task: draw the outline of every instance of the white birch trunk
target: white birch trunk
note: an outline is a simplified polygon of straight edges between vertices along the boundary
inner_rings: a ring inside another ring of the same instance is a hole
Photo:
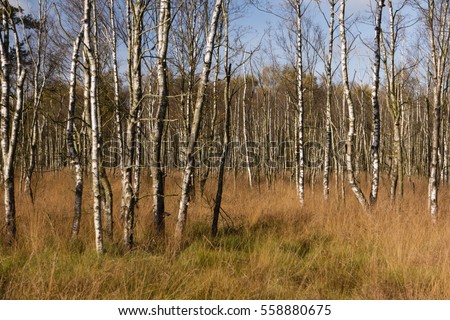
[[[375,205],[378,197],[379,173],[380,172],[379,159],[380,131],[381,126],[380,121],[380,113],[378,95],[380,79],[380,62],[381,56],[380,52],[381,32],[382,12],[384,4],[384,0],[378,0],[377,4],[375,26],[374,51],[374,59],[372,69],[372,94],[373,126],[373,130],[371,150],[371,158],[372,178],[370,198],[370,205]]]
[[[434,99],[433,106],[434,112],[433,123],[432,140],[431,159],[429,183],[429,199],[431,219],[434,224],[437,220],[438,212],[438,161],[440,126],[440,119],[442,99],[444,88],[444,83],[443,78],[448,55],[450,35],[448,27],[449,0],[440,3],[437,8],[434,0],[428,0],[427,25],[430,39],[431,57],[432,64],[433,90]],[[438,15],[440,21],[435,21]],[[436,22],[440,24],[436,26]]]
[[[154,219],[154,230],[159,239],[163,239],[165,231],[165,210],[164,187],[164,174],[161,154],[162,144],[162,138],[164,130],[164,123],[166,116],[168,105],[168,86],[167,53],[171,20],[170,7],[170,0],[160,0],[159,5],[158,38],[157,44],[158,48],[157,74],[158,80],[158,106],[156,120],[156,124],[152,129],[152,161],[151,166],[153,190],[153,206],[152,211]]]
[[[242,122],[243,129],[243,133],[245,149],[246,165],[248,177],[249,185],[252,190],[252,176],[251,167],[249,161],[248,140],[247,118],[246,110],[247,90],[247,85],[248,83],[246,71],[245,54],[244,56],[243,73],[244,79],[244,83],[242,101],[242,108],[243,124]]]
[[[134,242],[134,212],[136,203],[135,186],[133,186],[133,168],[136,164],[136,148],[139,147],[136,142],[139,117],[142,106],[142,89],[141,72],[142,50],[143,22],[143,14],[148,4],[148,1],[139,0],[135,1],[127,0],[127,23],[128,45],[129,82],[130,92],[130,109],[127,116],[126,140],[124,144],[124,158],[122,174],[122,187],[121,214],[124,224],[123,228],[124,232],[123,238],[124,244],[127,248],[132,249]]]
[[[2,71],[0,73],[1,91],[0,110],[1,114],[0,125],[2,157],[3,163],[3,177],[4,193],[5,215],[6,241],[8,245],[13,245],[16,239],[16,215],[14,187],[14,167],[19,131],[22,119],[24,87],[26,71],[22,63],[22,54],[20,48],[19,36],[16,27],[11,7],[5,7],[2,3],[2,17],[3,37],[0,37],[1,41],[0,46],[0,55]],[[9,38],[10,37],[9,30],[12,30],[15,48],[16,67],[15,86],[15,103],[12,122],[9,115],[11,86],[11,65],[9,49],[10,49]]]
[[[297,44],[296,51],[297,67],[296,65],[297,73],[297,94],[298,102],[297,100],[298,114],[298,128],[297,126],[298,134],[298,177],[297,175],[298,182],[297,184],[298,188],[297,192],[300,204],[302,207],[304,204],[304,151],[303,144],[304,146],[303,127],[303,107],[304,103],[303,92],[303,74],[302,51],[302,15],[301,6],[302,2],[301,0],[297,0],[296,8],[297,12]]]
[[[395,57],[398,34],[395,27],[395,14],[392,2],[391,0],[387,0],[390,18],[389,25],[389,37],[390,41],[389,46],[389,56],[387,56],[387,51],[386,46],[383,42],[383,58],[385,71],[387,80],[386,83],[387,99],[388,105],[393,121],[393,136],[392,159],[390,169],[390,178],[391,182],[390,189],[390,198],[393,202],[397,193],[397,188],[399,176],[399,167],[402,165],[400,160],[401,156],[401,144],[400,127],[401,109],[398,97],[398,92],[397,77],[395,69]]]
[[[222,0],[216,0],[206,44],[204,58],[204,63],[201,75],[200,74],[199,87],[194,112],[193,121],[186,154],[187,162],[184,170],[182,184],[181,196],[175,234],[175,254],[181,250],[183,243],[184,230],[187,219],[187,213],[190,190],[190,182],[193,169],[194,159],[194,151],[195,143],[198,138],[200,128],[200,124],[204,103],[206,88],[208,83],[216,34],[218,22],[222,6]]]
[[[71,62],[69,86],[69,104],[67,122],[67,142],[68,150],[72,165],[74,166],[75,176],[75,193],[74,212],[72,226],[72,238],[77,238],[80,228],[83,185],[83,172],[79,153],[75,145],[74,136],[74,122],[76,98],[76,77],[79,51],[83,30],[80,31],[73,45],[73,49]]]
[[[332,65],[333,49],[334,39],[335,5],[335,0],[329,0],[330,10],[329,33],[328,52],[326,62],[326,130],[326,137],[324,155],[324,165],[323,188],[323,195],[326,201],[329,197],[329,176],[331,169],[331,161],[332,139],[331,116],[332,87]]]
[[[116,139],[118,144],[119,154],[118,158],[119,162],[119,167],[122,172],[123,168],[123,144],[122,127],[121,116],[119,106],[119,76],[117,54],[117,42],[115,10],[114,4],[115,2],[114,0],[110,0],[109,4],[110,8],[111,37],[111,50],[113,67],[114,87],[114,114],[116,134]]]
[[[94,56],[91,38],[91,20],[92,0],[84,0],[84,44],[86,47],[86,52],[88,57],[90,82],[90,92],[89,96],[91,123],[91,168],[92,176],[93,198],[93,210],[95,234],[95,240],[96,250],[98,254],[102,254],[104,250],[103,245],[103,235],[102,230],[101,207],[100,180],[100,173],[99,152],[100,154],[99,137],[98,106],[97,99],[97,64]]]
[[[2,162],[3,167],[2,169],[3,177],[2,181],[4,186],[4,194],[5,216],[7,243],[11,245],[14,242],[16,233],[15,216],[15,211],[14,192],[10,192],[11,188],[14,191],[13,171],[11,174],[11,168],[8,157],[9,153],[10,116],[9,112],[10,104],[11,78],[11,63],[9,53],[10,48],[9,41],[9,21],[6,8],[2,8],[2,19],[3,37],[0,37],[1,45],[0,44],[1,66],[2,73],[0,71],[1,81],[1,115],[0,119]]]
[[[38,119],[38,110],[41,104],[42,93],[46,82],[45,72],[44,71],[46,51],[45,43],[47,35],[47,16],[46,12],[47,8],[47,0],[38,0],[39,22],[37,38],[36,56],[31,55],[34,69],[33,72],[33,110],[31,130],[29,162],[26,171],[24,192],[29,192],[31,201],[34,202],[34,198],[33,191],[31,187],[31,180],[36,164],[37,151]],[[31,46],[27,39],[28,48],[31,50]]]
[[[341,0],[341,10],[339,20],[340,26],[341,48],[341,62],[344,91],[344,95],[348,110],[348,126],[345,157],[347,176],[348,181],[350,186],[358,201],[364,210],[368,207],[367,202],[355,178],[353,167],[353,151],[355,136],[355,120],[353,100],[351,96],[348,76],[347,57],[348,52],[347,47],[345,17],[345,8],[346,0]]]

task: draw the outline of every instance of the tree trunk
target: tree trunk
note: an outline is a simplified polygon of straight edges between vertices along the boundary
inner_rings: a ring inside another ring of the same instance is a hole
[[[298,102],[297,100],[298,114],[298,144],[297,149],[298,153],[297,176],[298,181],[297,186],[298,189],[297,192],[301,207],[304,205],[304,151],[303,144],[304,146],[303,117],[303,107],[304,103],[303,92],[303,76],[302,53],[302,21],[301,0],[297,0],[297,44],[296,51],[297,67],[296,65],[297,73],[297,94]]]
[[[398,117],[394,121],[393,153],[391,164],[391,177],[390,198],[392,201],[396,199],[397,188],[399,176],[399,166],[401,166],[400,157],[401,150],[400,133],[400,123]]]
[[[433,108],[434,112],[433,123],[430,172],[429,183],[429,203],[432,223],[436,222],[438,214],[438,160],[441,113],[441,108],[444,85],[443,79],[448,55],[450,36],[448,29],[448,21],[449,1],[447,0],[439,4],[437,9],[434,0],[428,0],[427,25],[430,39],[433,85],[433,93],[434,97]],[[435,19],[438,15],[440,20],[437,28]],[[434,11],[439,11],[438,14]]]
[[[73,45],[70,73],[69,94],[69,104],[67,122],[67,142],[68,150],[72,165],[74,166],[75,176],[75,193],[74,212],[72,226],[72,238],[76,238],[79,234],[81,217],[83,186],[83,173],[80,156],[75,145],[73,130],[74,132],[74,123],[76,100],[76,78],[80,44],[83,33],[81,29]]]
[[[222,151],[219,168],[217,190],[215,200],[211,230],[211,236],[213,237],[217,236],[218,230],[218,225],[220,213],[223,190],[224,176],[226,159],[227,159],[230,136],[231,101],[230,89],[231,75],[231,64],[229,64],[229,19],[228,12],[230,0],[228,0],[224,6],[223,17],[225,24],[225,54],[224,61],[226,82],[225,83],[224,93],[225,115],[225,120]]]
[[[111,48],[113,68],[114,86],[114,108],[115,130],[116,138],[118,146],[118,165],[121,171],[123,171],[123,156],[124,158],[123,135],[122,137],[123,131],[122,127],[121,116],[119,106],[119,77],[117,55],[117,41],[115,15],[114,0],[110,0],[109,4],[110,8],[111,37]]]
[[[347,53],[348,55],[347,46],[345,20],[345,0],[341,0],[341,11],[339,20],[340,24],[341,50],[341,60],[342,74],[344,89],[344,94],[348,110],[348,127],[346,143],[345,158],[347,177],[349,184],[359,203],[364,210],[367,208],[367,201],[358,184],[355,177],[353,167],[353,151],[355,136],[355,119],[353,102],[350,91],[350,87],[348,78],[347,61]]]
[[[243,129],[243,133],[245,149],[246,166],[247,170],[249,185],[252,190],[252,177],[251,166],[249,161],[248,138],[247,117],[246,110],[247,102],[246,104],[247,96],[247,87],[248,81],[246,72],[246,68],[245,55],[244,57],[243,71],[244,83],[243,89],[242,104],[242,110],[243,124],[242,122]]]
[[[194,162],[194,150],[195,144],[198,138],[203,107],[204,105],[205,94],[211,68],[212,56],[218,22],[222,6],[222,0],[216,0],[210,27],[207,39],[204,58],[204,63],[201,75],[199,81],[199,87],[197,95],[192,126],[188,145],[186,151],[186,165],[183,176],[181,192],[181,197],[175,233],[175,253],[178,253],[182,249],[184,232],[187,219],[187,210],[189,203],[190,187],[190,183]]]
[[[44,72],[46,52],[45,41],[47,41],[47,1],[38,0],[39,20],[37,42],[36,55],[32,56],[33,68],[33,111],[31,127],[31,132],[29,153],[29,162],[26,171],[24,191],[29,193],[31,201],[34,202],[34,198],[33,191],[31,187],[31,180],[36,166],[38,134],[38,110],[41,104],[42,95],[46,80],[45,73],[42,78],[40,74]],[[26,41],[30,50],[32,50],[32,47],[27,38]]]
[[[167,56],[167,52],[169,37],[169,32],[171,21],[170,4],[170,0],[160,0],[158,31],[158,57],[157,64],[158,86],[158,106],[156,123],[153,127],[152,134],[152,161],[151,166],[153,190],[153,204],[154,230],[157,236],[160,240],[164,238],[165,230],[165,221],[164,174],[161,154],[162,144],[162,138],[164,131],[164,123],[169,102],[168,97],[169,93],[168,90]]]
[[[113,195],[111,185],[108,178],[106,171],[103,165],[100,164],[100,179],[102,195],[102,207],[104,220],[103,224],[106,232],[106,236],[111,240],[113,240],[113,228],[114,224],[113,217]]]
[[[129,81],[130,93],[130,109],[127,115],[126,143],[124,145],[124,160],[122,174],[122,187],[121,214],[124,225],[124,234],[123,238],[124,244],[127,248],[132,249],[134,242],[134,212],[136,203],[135,186],[133,186],[133,168],[136,164],[136,149],[139,147],[136,142],[138,128],[137,124],[142,106],[142,78],[141,73],[142,51],[143,21],[143,15],[148,4],[148,1],[139,0],[134,3],[130,0],[127,0],[127,22],[128,44]]]
[[[102,254],[104,250],[103,245],[103,234],[102,229],[101,206],[100,181],[100,165],[99,161],[100,155],[99,135],[100,125],[98,119],[97,88],[97,65],[93,50],[91,39],[91,20],[92,0],[84,0],[84,43],[86,47],[86,51],[89,65],[90,87],[89,102],[90,106],[91,126],[91,165],[93,194],[93,209],[94,217],[95,239],[96,250],[98,254]]]
[[[381,32],[382,12],[384,4],[384,0],[379,0],[377,3],[374,46],[374,55],[372,79],[372,94],[373,126],[373,130],[371,150],[371,160],[372,178],[370,198],[370,205],[372,206],[376,204],[378,197],[379,174],[380,170],[379,152],[380,138],[380,130],[381,126],[380,119],[380,112],[378,95],[380,79],[380,64],[381,56],[380,52]]]
[[[24,87],[26,72],[22,62],[22,53],[20,47],[20,42],[14,18],[14,13],[11,6],[6,7],[2,4],[2,29],[3,37],[0,37],[0,56],[2,72],[0,72],[1,91],[0,106],[1,117],[0,118],[0,130],[1,136],[0,141],[2,153],[5,214],[6,242],[9,245],[13,245],[16,239],[16,216],[15,199],[14,176],[14,165],[16,153],[18,137],[22,119],[23,105]],[[13,34],[16,64],[15,69],[16,73],[15,80],[15,105],[12,122],[10,120],[10,110],[11,78],[10,46],[9,41],[10,36],[9,29]]]
[[[325,200],[328,200],[329,194],[329,176],[331,169],[331,160],[332,140],[331,117],[332,86],[332,60],[333,54],[334,32],[335,6],[335,0],[329,0],[330,10],[329,32],[329,36],[328,53],[326,63],[326,130],[326,134],[324,156],[324,164],[323,187],[323,195]]]

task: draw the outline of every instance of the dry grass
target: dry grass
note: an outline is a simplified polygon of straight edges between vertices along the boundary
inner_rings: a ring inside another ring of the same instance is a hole
[[[406,182],[404,199],[392,205],[382,191],[378,207],[370,214],[363,214],[348,189],[346,203],[338,202],[332,189],[329,203],[324,202],[318,185],[315,194],[308,188],[305,208],[300,209],[296,199],[295,188],[286,181],[278,180],[274,190],[267,191],[265,184],[260,190],[250,190],[243,177],[234,182],[230,175],[225,190],[223,207],[234,223],[228,225],[222,222],[220,236],[216,239],[209,239],[210,206],[214,188],[208,184],[204,199],[198,195],[189,208],[188,245],[176,259],[151,245],[151,197],[144,197],[137,212],[137,249],[126,253],[114,242],[106,242],[107,254],[98,258],[94,250],[90,192],[86,192],[80,240],[75,242],[68,241],[72,216],[73,200],[72,176],[69,171],[35,177],[34,185],[37,200],[34,207],[25,195],[18,195],[18,242],[15,248],[0,247],[0,298],[5,299],[450,299],[450,220],[445,214],[450,205],[445,196],[446,190],[442,187],[441,206],[442,216],[436,225],[431,225],[426,208],[426,180],[416,180],[414,189]],[[172,215],[166,219],[169,243],[174,227],[178,197],[172,196],[167,198],[167,209]],[[167,182],[168,194],[179,194],[178,176],[170,176]],[[115,213],[119,208],[120,182],[114,177]],[[142,191],[150,190],[148,176],[144,175]],[[116,215],[116,239],[120,239],[120,223]],[[85,183],[86,190],[90,190],[90,182]]]

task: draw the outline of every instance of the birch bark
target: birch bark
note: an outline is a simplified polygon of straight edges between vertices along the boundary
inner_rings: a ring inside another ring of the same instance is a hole
[[[329,0],[330,10],[329,33],[328,52],[326,62],[326,130],[326,137],[324,155],[324,165],[323,188],[323,195],[326,200],[328,200],[329,194],[329,174],[331,170],[331,161],[332,139],[331,116],[332,87],[332,63],[333,51],[334,35],[335,13],[335,0]]]
[[[0,106],[1,110],[0,129],[1,136],[0,141],[2,153],[3,167],[3,177],[4,193],[6,241],[8,245],[13,245],[16,239],[16,217],[14,175],[14,167],[19,131],[21,123],[24,104],[23,100],[26,71],[22,61],[22,53],[20,47],[20,42],[14,18],[14,11],[8,1],[1,1],[0,5],[2,18],[3,37],[0,37],[0,58],[1,70],[0,74],[1,90]],[[9,109],[11,108],[10,96],[12,89],[11,74],[10,45],[9,41],[11,30],[14,43],[15,67],[16,72],[14,85],[15,101],[13,116],[11,121]]]
[[[74,136],[74,123],[76,99],[76,79],[78,59],[81,40],[83,33],[83,29],[81,29],[73,44],[73,48],[72,55],[70,72],[69,89],[69,104],[67,120],[67,126],[66,130],[67,134],[67,146],[72,165],[74,166],[75,178],[75,193],[74,212],[72,224],[72,238],[77,238],[80,228],[83,185],[83,171],[79,152],[76,147]]]
[[[206,88],[208,83],[211,67],[213,50],[219,17],[221,12],[223,0],[216,0],[210,26],[205,49],[204,59],[204,63],[199,81],[199,85],[190,135],[188,145],[186,149],[186,166],[183,175],[181,196],[175,234],[175,253],[177,253],[181,250],[183,243],[184,230],[187,219],[187,213],[190,190],[190,181],[193,169],[194,161],[194,148],[199,134],[200,124],[205,97]]]
[[[372,91],[371,98],[373,114],[373,130],[371,150],[371,160],[372,178],[370,198],[370,205],[375,205],[378,197],[379,173],[380,170],[379,165],[379,156],[380,134],[380,112],[378,96],[380,80],[380,64],[381,56],[380,52],[381,32],[382,12],[384,5],[384,0],[378,0],[377,3],[375,26],[374,51],[374,59],[372,69]]]
[[[84,21],[83,25],[84,38],[83,38],[88,60],[90,83],[89,101],[91,121],[91,169],[92,177],[93,199],[93,209],[95,236],[95,240],[96,250],[98,254],[102,254],[104,250],[103,245],[103,237],[101,213],[100,174],[100,158],[99,131],[97,91],[97,64],[94,54],[94,50],[91,39],[91,31],[92,29],[91,20],[92,0],[84,0]]]
[[[152,158],[151,169],[152,173],[153,205],[152,211],[154,218],[154,229],[159,239],[164,237],[165,229],[165,209],[164,186],[164,181],[163,160],[161,156],[162,144],[162,138],[164,131],[164,123],[169,102],[168,97],[168,78],[167,55],[169,36],[169,32],[171,23],[170,0],[160,0],[159,5],[158,38],[157,42],[158,50],[157,66],[158,88],[158,105],[156,123],[152,129]]]
[[[444,87],[444,74],[448,57],[450,34],[448,30],[449,2],[448,0],[439,3],[437,7],[434,0],[428,0],[427,25],[429,32],[431,55],[433,86],[433,112],[434,110],[432,137],[431,158],[429,185],[429,201],[431,218],[433,223],[437,221],[438,211],[438,156],[440,139],[439,138],[440,133],[441,111]]]
[[[46,80],[45,72],[44,68],[45,64],[47,35],[47,0],[38,0],[39,20],[37,35],[37,47],[35,56],[32,55],[33,69],[33,111],[31,129],[29,162],[26,171],[24,192],[29,192],[31,201],[34,203],[34,198],[33,191],[31,187],[31,181],[35,168],[36,164],[38,136],[38,113],[41,103],[43,90],[45,86]],[[31,52],[31,46],[27,39],[28,46]]]
[[[297,176],[298,181],[297,186],[298,190],[297,191],[298,196],[301,206],[305,205],[304,204],[304,143],[303,116],[303,108],[304,104],[303,89],[303,67],[302,56],[303,52],[302,47],[302,8],[301,10],[302,0],[297,0],[296,6],[297,16],[297,43],[296,52],[297,66],[296,64],[297,72],[297,94],[298,102],[297,100],[298,114],[298,125],[297,129],[298,133],[298,144],[297,149],[298,153]]]
[[[127,248],[132,249],[134,242],[134,229],[136,197],[133,182],[133,168],[136,164],[136,150],[139,146],[137,144],[137,134],[139,117],[142,106],[142,76],[141,72],[142,54],[142,39],[144,31],[143,24],[144,14],[148,5],[148,0],[127,0],[127,24],[128,46],[129,85],[130,89],[130,108],[126,116],[126,139],[124,143],[122,181],[121,216],[123,220],[123,228],[124,232],[123,239],[124,244]]]
[[[225,73],[225,79],[226,79],[224,91],[225,117],[222,152],[220,159],[218,178],[218,182],[213,213],[211,232],[211,236],[213,237],[217,236],[218,230],[218,225],[220,213],[223,190],[225,164],[227,157],[230,138],[230,129],[231,107],[231,96],[230,92],[231,74],[231,65],[229,62],[229,22],[228,9],[230,0],[229,0],[224,4],[223,13],[223,17],[225,28],[225,55],[224,59]]]
[[[351,95],[348,74],[348,68],[347,64],[348,56],[345,19],[345,10],[346,0],[340,0],[341,8],[339,20],[340,26],[341,50],[341,61],[344,95],[348,111],[348,127],[346,143],[345,158],[347,177],[350,186],[358,201],[364,210],[366,209],[368,205],[366,199],[359,186],[354,174],[353,165],[353,151],[355,136],[355,118],[353,101]]]

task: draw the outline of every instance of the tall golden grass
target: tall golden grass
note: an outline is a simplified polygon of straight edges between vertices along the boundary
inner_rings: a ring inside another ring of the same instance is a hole
[[[223,202],[224,216],[221,220],[221,234],[213,240],[209,236],[211,209],[215,187],[214,179],[208,182],[204,196],[197,194],[189,209],[187,244],[182,253],[174,258],[168,251],[153,246],[151,237],[152,219],[151,214],[150,179],[146,173],[143,177],[142,198],[136,213],[136,249],[128,253],[120,247],[121,232],[119,214],[120,180],[111,174],[115,205],[115,241],[106,241],[106,254],[100,257],[95,254],[91,203],[90,182],[86,180],[81,233],[78,241],[69,241],[73,207],[73,177],[69,171],[37,175],[33,183],[36,200],[33,206],[27,195],[17,195],[18,242],[14,248],[0,246],[0,298],[5,299],[450,299],[450,218],[445,214],[450,205],[446,195],[446,188],[441,189],[440,218],[437,224],[431,224],[427,209],[427,185],[424,179],[414,179],[414,188],[405,181],[405,195],[394,204],[389,200],[383,183],[377,208],[364,214],[348,189],[345,203],[335,197],[336,192],[332,189],[328,203],[323,200],[320,187],[307,188],[305,206],[301,209],[296,198],[295,186],[280,178],[270,190],[264,185],[250,189],[244,177],[234,180],[232,176],[227,177]],[[179,197],[179,175],[170,175],[167,180],[167,225],[168,249],[174,227]]]

